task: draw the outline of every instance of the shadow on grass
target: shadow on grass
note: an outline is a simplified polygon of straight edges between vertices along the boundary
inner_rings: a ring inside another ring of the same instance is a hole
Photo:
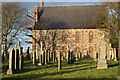
[[[118,63],[114,64],[110,64],[109,63],[108,68],[112,67],[117,66],[120,64]]]
[[[51,73],[46,72],[42,74],[35,74],[25,75],[21,75],[18,77],[22,79],[28,78],[26,79],[36,78],[40,78],[45,76],[49,76],[47,75],[51,76],[58,75],[62,75],[66,73],[69,73],[81,70],[86,70],[91,68],[83,68],[81,69],[76,69],[67,71],[63,71],[63,70]],[[4,78],[4,80],[9,79],[10,80],[14,79],[14,80],[19,78],[17,77],[18,76],[13,76],[15,77]]]

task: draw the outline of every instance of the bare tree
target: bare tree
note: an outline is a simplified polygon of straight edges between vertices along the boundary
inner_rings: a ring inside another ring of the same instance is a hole
[[[103,3],[106,7],[101,8],[101,10],[102,12],[97,13],[97,17],[96,15],[97,19],[97,26],[98,24],[97,28],[106,28],[110,30],[110,40],[113,46],[114,47],[118,47],[117,43],[118,45],[118,31],[119,29],[118,22],[120,19],[118,16],[119,16],[118,2],[106,2],[104,3]],[[104,12],[104,16],[103,14]]]
[[[30,25],[31,22],[32,21],[28,19],[26,15],[27,14],[27,10],[26,9],[22,4],[23,3],[14,2],[11,2],[7,3],[3,3],[2,6],[2,30],[1,34],[2,38],[2,42],[4,42],[5,46],[5,54],[7,54],[7,52],[10,46],[14,44],[17,39],[18,41],[21,37],[21,39],[23,38],[23,34],[27,31],[25,28],[26,26]]]

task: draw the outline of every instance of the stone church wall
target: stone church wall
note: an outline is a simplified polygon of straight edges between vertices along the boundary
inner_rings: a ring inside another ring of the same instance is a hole
[[[102,38],[102,35],[104,32],[105,36],[105,41],[107,42],[106,47],[107,47],[106,50],[106,56],[109,52],[109,49],[108,51],[110,41],[109,38],[109,30],[107,29],[55,29],[57,30],[53,29],[55,30],[33,30],[33,36],[36,40],[37,41],[33,40],[33,50],[37,49],[39,54],[40,52],[40,43],[42,39],[43,41],[43,49],[48,49],[52,51],[53,49],[53,48],[52,44],[49,44],[49,38],[50,32],[53,32],[52,38],[53,36],[53,42],[51,42],[55,44],[55,50],[59,50],[63,52],[64,53],[66,53],[68,49],[69,47],[69,49],[73,49],[75,55],[76,53],[76,49],[80,49],[78,51],[83,54],[81,55],[84,56],[89,55],[90,57],[94,57],[94,53],[97,53],[98,57],[100,52],[99,50],[100,46],[100,42]],[[79,32],[79,42],[76,42],[76,36],[75,38],[76,32]],[[89,35],[90,37],[89,33],[92,32],[92,36],[93,36],[92,42],[89,42]],[[63,44],[62,39],[63,39],[62,36],[64,32],[65,34],[65,41]],[[65,54],[64,55],[65,57]]]

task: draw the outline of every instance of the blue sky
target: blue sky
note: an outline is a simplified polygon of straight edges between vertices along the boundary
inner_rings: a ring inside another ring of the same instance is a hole
[[[43,0],[45,2],[105,2],[103,1],[112,2],[110,1],[115,2],[116,2],[120,1],[120,0]],[[41,0],[2,0],[2,2],[40,2]]]

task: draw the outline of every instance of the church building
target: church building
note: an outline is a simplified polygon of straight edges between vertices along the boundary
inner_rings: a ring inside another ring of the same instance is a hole
[[[44,2],[42,1],[40,5],[41,6],[37,5],[34,12],[34,16],[35,24],[32,31],[33,33],[33,39],[32,43],[33,51],[37,51],[37,55],[39,55],[40,51],[45,49],[50,51],[51,52],[56,51],[56,55],[57,53],[57,51],[61,51],[63,59],[65,59],[67,55],[68,54],[66,54],[68,50],[73,50],[73,53],[75,56],[79,53],[81,53],[81,57],[89,56],[95,59],[98,57],[99,57],[101,41],[102,39],[102,34],[106,35],[105,36],[106,46],[106,56],[107,58],[110,57],[109,54],[110,41],[109,34],[109,29],[101,28],[97,28],[97,19],[99,18],[96,18],[97,14],[102,13],[104,16],[104,12],[99,10],[102,8],[105,8],[106,6],[102,4],[96,5],[97,4],[89,5],[71,5],[53,6],[44,6]]]

